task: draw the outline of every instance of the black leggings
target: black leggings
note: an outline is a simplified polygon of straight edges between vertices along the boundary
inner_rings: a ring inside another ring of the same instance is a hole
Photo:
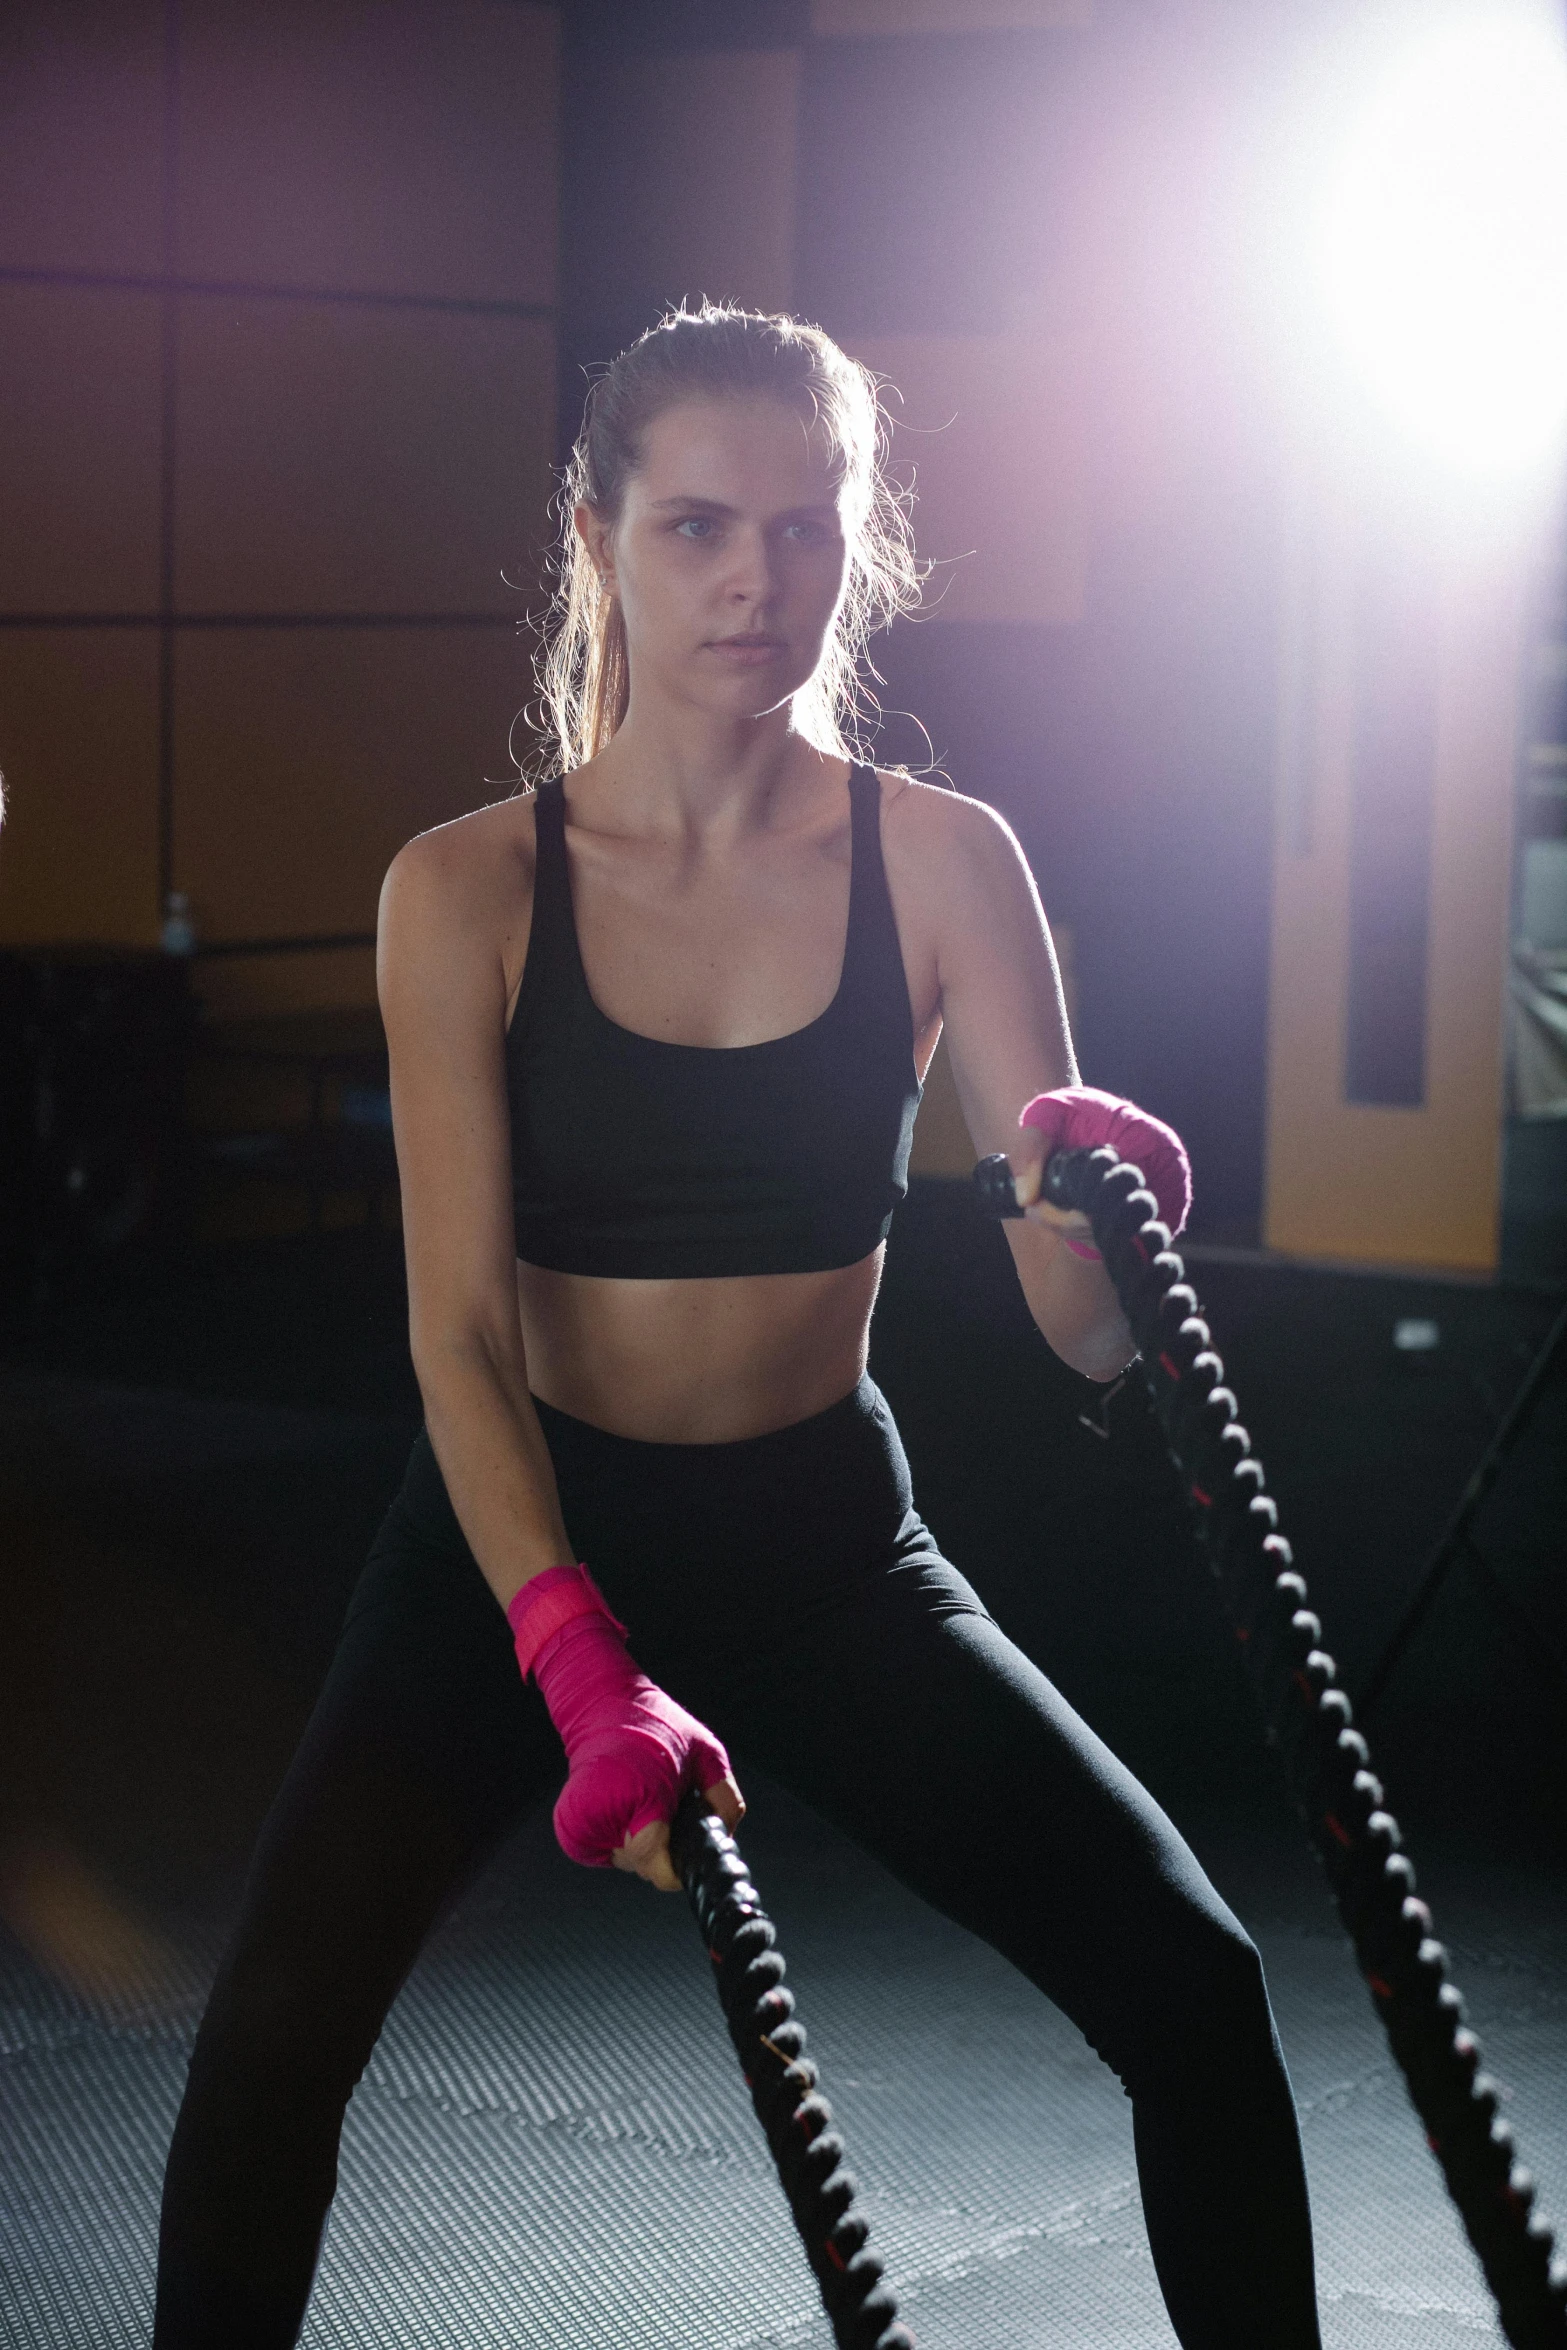
[[[915,1513],[906,1459],[887,1405],[870,1379],[823,1414],[759,1438],[720,1445],[657,1445],[611,1435],[539,1404],[568,1527],[648,1672],[749,1761],[791,1789],[939,1909],[998,1948],[1074,2020],[1132,2096],[1137,2160],[1150,2245],[1172,2321],[1186,2350],[1317,2350],[1308,2205],[1295,2114],[1255,1948],[1152,1799],[1003,1633]],[[392,2001],[433,1922],[524,1811],[558,1789],[563,1756],[540,1697],[519,1678],[505,1620],[464,1542],[428,1441],[421,1435],[353,1598],[322,1696],[259,1842],[242,1914],[199,2032],[167,2169],[157,2311],[156,2350],[275,2350],[297,2339],[335,2179],[341,2118]]]

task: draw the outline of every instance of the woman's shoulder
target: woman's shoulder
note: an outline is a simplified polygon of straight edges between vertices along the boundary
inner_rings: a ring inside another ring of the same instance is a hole
[[[524,945],[531,914],[536,847],[535,794],[528,792],[482,807],[415,836],[394,856],[382,887],[380,916],[383,944],[394,937],[408,942],[499,945],[504,956],[520,935]]]
[[[529,789],[446,821],[412,837],[397,853],[390,869],[458,887],[481,879],[499,863],[504,866],[520,859],[530,865],[534,854],[536,793]]]
[[[948,892],[955,887],[979,893],[1003,884],[1021,861],[1021,852],[1011,827],[994,808],[947,785],[925,782],[903,770],[876,770],[882,793],[882,834],[884,851],[895,886],[900,879],[912,890]]]
[[[534,792],[528,791],[466,813],[414,836],[395,854],[386,881],[396,891],[473,906],[473,900],[513,893],[520,879],[531,889],[536,840]]]

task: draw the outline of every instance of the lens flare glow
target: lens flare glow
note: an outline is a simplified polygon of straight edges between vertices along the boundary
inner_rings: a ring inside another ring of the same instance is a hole
[[[1567,418],[1567,51],[1556,27],[1536,12],[1493,6],[1439,24],[1409,43],[1359,116],[1332,175],[1318,257],[1328,301],[1351,355],[1397,423],[1436,453],[1470,471],[1496,473],[1534,465],[1556,448]]]

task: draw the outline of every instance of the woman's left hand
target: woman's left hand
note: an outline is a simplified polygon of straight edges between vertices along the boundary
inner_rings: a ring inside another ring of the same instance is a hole
[[[1160,1217],[1173,1237],[1186,1223],[1192,1197],[1189,1159],[1178,1135],[1165,1123],[1131,1103],[1092,1087],[1064,1087],[1034,1097],[1020,1114],[1018,1139],[1009,1153],[1017,1199],[1029,1220],[1059,1230],[1074,1253],[1097,1258],[1088,1217],[1076,1211],[1064,1210],[1039,1197],[1044,1166],[1058,1151],[1111,1145],[1120,1157],[1137,1165],[1158,1204]]]

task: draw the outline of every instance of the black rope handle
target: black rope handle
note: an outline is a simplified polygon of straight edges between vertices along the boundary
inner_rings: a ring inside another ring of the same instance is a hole
[[[729,2032],[840,2350],[913,2350],[913,2335],[898,2321],[896,2301],[883,2279],[883,2263],[868,2245],[868,2223],[854,2207],[856,2190],[829,2104],[817,2091],[818,2069],[804,2054],[806,2034],[784,1982],[785,1963],[735,1840],[697,1793],[685,1796],[671,1826],[671,1851],[710,1958]]]
[[[1045,1170],[1044,1195],[1056,1206],[1085,1212],[1141,1356],[1143,1373],[1227,1608],[1293,1801],[1328,1875],[1360,1968],[1515,2350],[1560,2350],[1567,2342],[1567,2263],[1553,2256],[1552,2230],[1533,2210],[1534,2182],[1514,2157],[1513,2133],[1497,2114],[1497,2099],[1425,1903],[1415,1897],[1415,1875],[1333,1665],[1290,1550],[1197,1298],[1139,1170],[1106,1147],[1057,1153]],[[1009,1162],[995,1153],[974,1169],[981,1201],[993,1216],[1019,1216]]]

